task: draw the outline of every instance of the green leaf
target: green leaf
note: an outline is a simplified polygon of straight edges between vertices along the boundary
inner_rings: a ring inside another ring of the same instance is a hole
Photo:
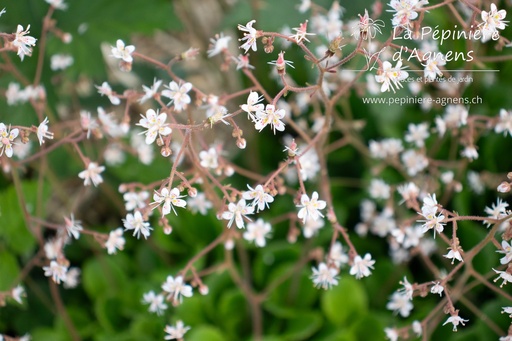
[[[303,312],[298,314],[298,316],[287,321],[286,326],[284,337],[288,340],[308,340],[321,328],[322,324],[322,317],[320,313],[314,312]]]
[[[185,336],[186,341],[206,341],[204,340],[213,341],[225,341],[226,338],[221,332],[218,328],[212,326],[204,325],[192,328]]]
[[[2,220],[2,226],[0,229],[0,236],[5,242],[8,248],[18,254],[27,256],[32,253],[35,246],[35,238],[28,229],[24,219],[22,210],[19,204],[18,194],[13,186],[9,186],[7,189],[3,190],[0,196],[0,216]],[[22,184],[23,196],[26,202],[27,210],[33,209],[36,201],[36,197],[38,189],[36,182],[25,182]],[[43,193],[43,200],[45,200],[46,195]],[[47,193],[49,191],[43,191]]]
[[[362,284],[352,277],[345,277],[340,280],[339,285],[334,287],[330,290],[325,291],[321,297],[321,309],[329,321],[338,326],[345,326],[349,325],[355,321],[367,311],[368,307],[368,298]]]
[[[16,258],[10,253],[6,251],[2,251],[0,254],[0,291],[8,290],[12,288],[13,282],[17,277],[20,270]]]
[[[31,334],[32,340],[49,341],[68,341],[68,338],[62,331],[49,328],[39,328],[32,331],[31,330]]]
[[[206,319],[204,312],[204,302],[203,297],[198,296],[194,296],[184,300],[182,304],[175,308],[176,315],[180,317],[186,324],[195,326],[200,324],[205,323]]]
[[[382,322],[376,317],[374,313],[368,313],[358,320],[352,325],[351,330],[356,336],[358,340],[369,340],[374,339],[385,340],[384,330],[384,326]]]
[[[240,335],[244,328],[248,326],[249,318],[247,301],[239,289],[231,289],[224,292],[219,301],[218,308],[218,313],[222,320],[222,325],[227,332],[232,335]]]
[[[123,292],[127,280],[125,274],[119,265],[119,261],[114,260],[116,256],[109,257],[105,256],[104,256],[88,260],[83,267],[83,284],[86,292],[91,298],[95,298],[118,295]]]
[[[351,331],[346,329],[341,329],[343,330],[338,330],[335,332],[323,338],[320,338],[317,340],[322,341],[349,341],[368,340],[374,340],[374,338],[366,339],[358,339]],[[385,338],[381,338],[382,340]]]
[[[116,298],[98,298],[95,302],[95,315],[97,318],[99,323],[105,330],[114,332],[115,330],[119,330],[124,324],[120,311],[120,307],[123,306],[120,300]]]

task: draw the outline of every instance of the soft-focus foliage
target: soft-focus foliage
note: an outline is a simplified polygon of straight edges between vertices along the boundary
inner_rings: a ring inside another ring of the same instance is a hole
[[[0,64],[0,332],[9,341],[30,334],[33,340],[214,340],[380,340],[387,339],[494,340],[507,335],[511,322],[512,253],[509,196],[512,178],[512,83],[510,1],[388,1],[240,1],[96,0],[92,1],[22,0],[4,4],[6,12],[0,16],[1,47]],[[451,33],[460,30],[464,23],[484,32],[478,39],[412,39],[426,27]],[[408,60],[415,49],[425,52],[460,53],[458,60],[446,61],[440,55]],[[480,102],[447,104],[451,98],[476,99]],[[453,78],[458,82],[435,82],[436,77]],[[421,76],[427,82],[407,81]]]

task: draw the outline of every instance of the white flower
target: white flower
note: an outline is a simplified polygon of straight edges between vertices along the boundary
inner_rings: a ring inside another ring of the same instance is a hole
[[[402,201],[401,199],[400,204],[407,201],[416,199],[417,198],[419,194],[419,190],[418,186],[414,183],[410,182],[402,185],[399,185],[397,188],[398,193],[402,196]]]
[[[245,26],[238,24],[238,29],[243,32],[244,36],[243,38],[239,39],[239,41],[246,41],[240,47],[240,48],[245,50],[246,54],[250,48],[254,51],[257,51],[257,46],[256,42],[258,37],[258,31],[251,26],[257,21],[255,20],[251,20]]]
[[[91,184],[91,181],[94,186],[97,186],[104,181],[100,174],[101,173],[105,170],[105,166],[98,166],[98,164],[94,162],[89,162],[87,169],[79,173],[78,176],[82,179],[84,179],[84,186],[87,186]]]
[[[112,104],[114,105],[118,105],[122,102],[121,101],[114,93],[108,82],[103,82],[101,86],[94,86],[98,89],[98,93],[102,96],[107,96]]]
[[[5,151],[6,156],[10,158],[13,154],[13,143],[14,139],[18,136],[19,132],[19,129],[17,128],[11,130],[10,127],[8,130],[4,123],[0,123],[0,155],[1,157]]]
[[[68,269],[68,267],[64,266],[53,260],[52,259],[49,266],[42,267],[45,272],[44,275],[48,277],[52,277],[52,279],[56,284],[60,284],[61,282],[66,280],[66,276]]]
[[[154,229],[151,227],[149,222],[145,222],[142,215],[138,210],[133,214],[129,213],[126,215],[126,219],[123,219],[123,223],[126,230],[134,230],[133,235],[139,239],[141,232],[145,239],[150,235],[150,230]]]
[[[409,142],[410,143],[414,143],[416,147],[421,148],[425,146],[424,142],[430,135],[428,131],[429,127],[427,123],[423,123],[416,125],[411,123],[408,127],[408,132],[405,136],[405,141]]]
[[[101,124],[102,129],[105,133],[114,138],[124,136],[128,130],[129,126],[119,124],[113,113],[107,113],[102,107],[98,107],[97,110],[98,114],[98,118]]]
[[[412,284],[408,282],[407,277],[406,279],[405,275],[403,281],[400,281],[400,284],[403,285],[403,288],[399,289],[398,291],[402,294],[406,296],[409,300],[412,300],[414,291],[414,288]]]
[[[62,0],[45,0],[45,1],[56,9],[64,10],[67,9],[67,4]]]
[[[436,53],[435,58],[429,57],[425,64],[421,64],[425,67],[424,72],[424,78],[427,80],[433,80],[438,76],[442,78],[443,74],[439,68],[439,66],[443,66],[447,63],[446,62],[443,55],[440,53]]]
[[[77,287],[79,283],[79,278],[81,271],[79,268],[73,267],[68,270],[65,281],[64,281],[63,285],[65,289],[72,289]]]
[[[158,90],[162,83],[162,80],[157,80],[155,77],[153,84],[149,87],[142,85],[142,87],[144,92],[144,96],[143,96],[137,101],[141,104],[145,102],[149,99],[154,97],[158,92]]]
[[[73,213],[72,215],[71,213],[70,218],[66,217],[64,217],[65,223],[65,227],[70,237],[72,236],[76,239],[78,239],[80,235],[80,231],[84,230],[83,229],[81,222],[81,221],[76,220],[75,221]]]
[[[184,335],[190,328],[189,326],[185,326],[183,322],[180,320],[176,322],[176,326],[166,325],[164,330],[166,334],[169,334],[164,337],[165,340],[182,340]]]
[[[126,201],[125,206],[126,211],[132,211],[136,209],[142,209],[147,206],[145,201],[149,198],[149,194],[147,191],[135,192],[131,191],[123,194],[123,199]]]
[[[443,324],[443,326],[449,323],[452,323],[453,325],[453,331],[457,331],[457,327],[460,323],[463,327],[465,325],[464,323],[469,321],[462,318],[457,315],[451,315]],[[457,313],[458,315],[458,312]]]
[[[386,338],[391,341],[397,341],[399,340],[398,331],[394,328],[384,328],[384,331],[386,335]]]
[[[108,239],[105,244],[106,249],[107,247],[108,254],[114,254],[119,250],[123,250],[125,244],[125,240],[123,236],[123,229],[121,228],[117,228],[117,229],[110,232],[109,235]]]
[[[55,138],[53,133],[48,131],[48,124],[49,122],[47,116],[40,124],[37,129],[37,135],[40,145],[41,145],[45,142],[44,139],[51,139]]]
[[[145,304],[149,304],[149,306],[148,311],[154,313],[158,315],[162,315],[163,313],[168,307],[164,302],[165,298],[164,296],[160,294],[156,295],[154,291],[149,291],[148,293],[144,293],[142,303]]]
[[[402,60],[399,60],[394,68],[388,61],[383,61],[382,69],[379,74],[374,77],[378,83],[382,83],[381,92],[385,92],[391,89],[394,93],[396,88],[401,88],[403,85],[399,82],[408,78],[409,74],[401,69],[402,65]]]
[[[254,213],[254,207],[247,205],[245,199],[240,199],[237,204],[229,203],[228,207],[228,211],[222,212],[222,218],[229,221],[227,227],[230,228],[233,222],[236,221],[236,226],[240,229],[245,227],[244,221],[243,219],[244,217],[250,221],[252,221],[245,216],[249,215]]]
[[[308,42],[310,42],[307,38],[308,35],[316,35],[313,33],[309,33],[307,32],[307,28],[308,20],[304,21],[306,22],[300,24],[299,28],[293,28],[294,31],[296,31],[296,33],[289,37],[296,40],[297,44],[299,44],[304,40]]]
[[[167,294],[167,299],[172,300],[173,304],[177,304],[182,302],[183,297],[192,297],[193,293],[192,290],[192,286],[184,284],[182,275],[175,278],[171,277],[173,276],[168,276],[166,280],[162,286],[162,288]]]
[[[413,308],[413,304],[412,304],[410,299],[406,295],[399,292],[394,292],[386,306],[387,310],[393,310],[395,314],[396,313],[400,314],[403,317],[408,317],[410,314],[410,312]]]
[[[371,275],[371,273],[370,269],[374,269],[375,260],[371,260],[371,256],[368,252],[367,254],[365,254],[364,258],[362,258],[358,255],[355,256],[352,267],[350,269],[350,275],[354,275],[357,279],[359,279],[363,277],[367,277]]]
[[[281,121],[285,116],[285,109],[280,109],[276,110],[274,105],[267,104],[264,111],[257,111],[256,116],[255,129],[260,131],[264,129],[269,123],[272,128],[275,135],[276,129],[279,131],[284,131],[286,125]]]
[[[441,182],[442,182],[445,184],[450,184],[454,181],[454,177],[455,175],[453,171],[445,171],[447,172],[443,172],[440,177]]]
[[[118,59],[122,59],[124,61],[128,63],[132,63],[133,61],[132,53],[135,51],[135,47],[132,45],[125,46],[125,44],[122,40],[118,39],[116,42],[116,47],[111,47],[112,56]]]
[[[374,199],[388,199],[390,195],[390,186],[387,184],[381,179],[372,179],[369,190],[370,196]]]
[[[14,82],[10,82],[6,91],[5,92],[5,96],[7,100],[7,103],[9,106],[17,104],[23,101],[23,92],[20,88],[19,84]]]
[[[478,153],[477,149],[473,146],[467,146],[461,151],[460,155],[470,160],[470,161],[478,159]]]
[[[63,239],[61,238],[52,238],[48,240],[47,240],[44,246],[45,256],[50,260],[55,259],[59,257],[62,251],[63,243]]]
[[[445,216],[441,214],[437,216],[434,214],[431,215],[425,216],[426,220],[420,220],[420,222],[425,222],[422,226],[423,230],[421,231],[424,233],[431,229],[434,229],[434,239],[437,231],[438,234],[439,233],[443,232],[445,223],[441,222],[445,219]]]
[[[372,157],[379,159],[384,159],[388,157],[392,157],[396,156],[403,151],[403,145],[401,139],[387,138],[389,139],[384,139],[380,142],[374,141],[370,141],[369,146],[370,152]]]
[[[311,0],[301,0],[301,2],[299,6],[298,7],[298,11],[301,13],[305,13],[309,8],[310,10],[311,4]]]
[[[81,111],[80,114],[80,123],[82,127],[82,129],[86,131],[87,133],[87,139],[91,138],[90,137],[91,132],[98,129],[99,127],[97,120],[91,117],[91,113],[87,111]]]
[[[222,52],[228,48],[231,37],[229,36],[224,36],[223,32],[219,33],[221,34],[216,34],[215,37],[210,39],[211,44],[209,49],[207,52],[207,56],[210,58]]]
[[[462,126],[467,124],[468,110],[467,108],[460,104],[454,105],[451,104],[446,106],[446,111],[442,118],[438,117],[437,116],[435,120],[437,129],[439,136],[443,136],[445,133],[447,128],[454,129]]]
[[[217,169],[218,165],[218,154],[215,148],[214,147],[210,147],[207,151],[201,151],[199,154],[200,161],[200,165],[205,168]]]
[[[18,25],[14,40],[12,44],[19,49],[18,50],[17,54],[23,62],[23,60],[25,55],[31,56],[32,52],[31,46],[35,46],[37,39],[31,36],[26,35],[29,33],[30,25],[27,26],[26,30],[23,30],[23,26]]]
[[[308,195],[304,193],[301,197],[301,204],[296,206],[300,209],[298,213],[298,218],[302,220],[304,225],[309,218],[316,220],[320,217],[324,217],[320,211],[326,207],[326,202],[323,200],[318,200],[318,194],[315,190],[312,195],[311,200]]]
[[[158,135],[162,140],[162,136],[166,136],[172,133],[172,129],[165,123],[167,118],[167,114],[165,113],[158,114],[158,110],[156,113],[153,109],[148,109],[145,116],[141,114],[142,119],[135,125],[138,125],[148,130],[142,132],[146,134],[145,140],[146,144],[152,144],[156,139]]]
[[[502,307],[503,311],[502,309],[502,313],[510,314],[509,315],[509,317],[512,318],[512,307],[510,306],[506,307]]]
[[[313,274],[311,277],[316,288],[320,287],[325,290],[329,289],[333,286],[338,285],[338,269],[331,267],[327,267],[327,265],[323,262],[319,264],[318,268],[312,268]]]
[[[493,281],[496,282],[500,279],[500,278],[504,280],[500,286],[500,288],[507,284],[507,282],[512,282],[512,275],[509,273],[505,271],[500,271],[493,269],[499,276]]]
[[[331,248],[328,255],[328,259],[333,262],[337,268],[339,268],[343,265],[348,263],[349,262],[349,258],[347,254],[343,251],[343,247],[341,243],[340,242],[336,242]]]
[[[504,257],[500,259],[500,263],[504,265],[504,264],[508,264],[512,259],[512,247],[507,241],[503,240],[501,244],[502,248],[502,250],[497,250],[496,252],[505,254],[505,256]]]
[[[411,149],[404,152],[401,156],[401,160],[403,164],[407,170],[408,175],[413,176],[425,169],[429,163],[428,159],[421,153]]]
[[[18,285],[12,289],[11,292],[11,296],[14,300],[20,304],[22,304],[22,297],[25,296],[25,292],[24,288],[20,285]]]
[[[257,212],[264,210],[265,208],[269,208],[269,203],[273,203],[274,199],[270,194],[266,193],[262,185],[257,185],[254,189],[248,185],[247,186],[250,190],[243,193],[243,199],[248,200],[254,200],[251,204],[253,207],[257,207]]]
[[[172,208],[172,210],[176,216],[177,214],[174,206],[184,208],[187,204],[185,200],[180,198],[185,197],[185,194],[180,196],[180,192],[178,188],[172,188],[169,192],[168,188],[164,187],[159,194],[156,190],[153,196],[154,203],[151,204],[159,204],[153,207],[154,209],[163,203],[162,211],[162,215],[166,215],[170,213]]]
[[[174,107],[175,111],[180,112],[185,109],[186,109],[188,105],[191,101],[191,99],[188,93],[193,87],[191,83],[187,82],[183,84],[179,85],[175,81],[171,81],[168,86],[164,86],[168,89],[162,91],[161,94],[162,96],[170,98],[172,100],[168,104],[174,103]]]
[[[303,234],[305,238],[310,238],[317,234],[320,229],[324,227],[325,223],[323,219],[314,220],[310,219],[308,219],[303,225]]]
[[[73,64],[74,60],[72,56],[71,55],[63,54],[54,54],[56,55],[52,55],[51,60],[51,66],[50,66],[53,71],[59,70],[63,70],[67,68]]]
[[[480,176],[478,172],[472,171],[468,171],[467,175],[467,179],[471,189],[476,193],[478,194],[482,194],[485,188],[485,187]]]
[[[428,1],[424,0],[421,1],[417,0],[391,0],[389,6],[391,6],[393,10],[389,10],[390,12],[394,12],[393,16],[392,23],[394,27],[401,27],[409,29],[412,20],[416,19],[418,17],[418,13],[416,11],[420,9],[424,4],[428,4]]]
[[[454,261],[457,260],[461,262],[463,262],[463,260],[460,252],[458,248],[454,251],[452,247],[450,247],[449,250],[449,252],[445,255],[442,256],[449,259],[453,259],[452,260],[451,264],[454,264]]]
[[[421,323],[419,321],[415,320],[412,324],[412,329],[414,333],[415,333],[417,337],[420,337],[422,334],[422,328],[423,330]]]
[[[203,193],[198,193],[196,197],[192,197],[187,200],[187,204],[190,209],[194,214],[198,212],[203,215],[206,215],[208,210],[213,207],[213,203],[208,200],[207,199],[205,194]]]
[[[354,20],[358,24],[352,25],[352,35],[356,40],[360,40],[361,35],[364,40],[368,40],[370,41],[376,37],[377,33],[382,34],[382,28],[386,26],[382,20],[373,20],[369,15],[366,8],[363,16],[359,15],[360,21]]]
[[[255,222],[248,223],[246,232],[243,233],[243,238],[250,242],[254,241],[257,247],[264,247],[266,244],[266,239],[271,231],[272,231],[270,223],[265,222],[261,219],[259,219]]]
[[[442,296],[442,292],[444,291],[444,287],[439,283],[441,282],[436,282],[431,288],[430,292],[433,294],[440,294],[438,295]]]
[[[299,157],[300,167],[300,175],[303,181],[307,181],[309,179],[313,179],[317,175],[320,170],[320,164],[317,152],[316,152],[315,148],[310,148],[304,153]],[[302,147],[298,149],[304,149]]]
[[[479,25],[481,28],[483,34],[482,38],[482,42],[485,42],[492,38],[494,39],[495,35],[499,37],[498,29],[503,30],[507,25],[507,21],[502,20],[506,18],[506,10],[498,10],[495,4],[491,3],[489,12],[481,10],[481,18],[483,22]]]
[[[260,103],[263,99],[263,96],[260,96],[257,92],[253,91],[251,91],[248,97],[247,102],[246,104],[241,105],[241,109],[246,112],[248,113],[248,117],[254,121],[256,121],[256,117],[255,114],[264,110],[264,105]]]
[[[496,125],[494,129],[496,133],[500,133],[504,132],[504,135],[507,136],[507,132],[511,137],[512,135],[512,112],[508,111],[504,109],[501,109],[499,115],[500,115],[499,120]]]
[[[232,56],[231,59],[237,64],[236,69],[236,70],[245,69],[243,68],[251,69],[255,69],[255,67],[249,63],[249,54],[245,55],[240,55],[237,57]]]
[[[104,151],[104,159],[108,166],[113,166],[123,164],[126,159],[126,158],[121,145],[117,142],[113,142],[113,143],[107,145],[107,146]]]

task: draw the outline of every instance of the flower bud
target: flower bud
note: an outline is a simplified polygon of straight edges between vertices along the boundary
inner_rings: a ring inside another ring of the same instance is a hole
[[[199,286],[199,293],[202,295],[207,295],[209,292],[209,287],[203,284]]]
[[[124,184],[120,184],[118,189],[119,193],[125,193],[127,190],[127,186]]]
[[[182,60],[193,60],[199,53],[199,49],[195,48],[189,48],[187,51],[183,52],[180,56]]]
[[[132,64],[131,62],[127,62],[123,60],[122,59],[119,63],[119,67],[122,72],[130,72],[132,69]]]
[[[510,183],[506,182],[502,182],[497,188],[497,191],[501,193],[506,193],[510,191],[511,187]]]
[[[188,190],[188,195],[193,198],[194,197],[196,197],[198,193],[197,189],[192,187],[191,186]]]
[[[233,239],[228,239],[224,244],[225,249],[228,250],[232,250],[234,248],[235,244]]]
[[[172,227],[170,226],[165,226],[163,230],[164,234],[169,235],[172,233]]]
[[[325,53],[332,57],[336,52],[336,51],[341,50],[342,47],[341,42],[343,38],[341,35],[339,35],[330,42],[328,47],[328,51]]]
[[[243,138],[239,138],[236,143],[238,148],[243,149],[247,148],[246,147],[246,140]]]
[[[227,166],[224,171],[224,174],[229,177],[233,175],[235,172],[234,168],[230,166]]]
[[[168,157],[172,154],[172,150],[167,146],[163,146],[161,149],[161,152],[160,152],[162,156],[167,158]]]
[[[62,41],[66,44],[68,44],[72,42],[73,38],[71,34],[69,33],[64,33],[62,36]]]

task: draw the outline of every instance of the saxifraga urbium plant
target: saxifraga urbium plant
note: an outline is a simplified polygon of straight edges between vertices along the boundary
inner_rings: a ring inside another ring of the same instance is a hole
[[[12,27],[3,26],[0,61],[2,94],[0,157],[2,168],[0,207],[0,340],[431,340],[512,340],[512,298],[507,285],[512,279],[511,213],[506,199],[512,185],[510,154],[512,123],[510,43],[506,8],[511,2],[396,0],[355,5],[332,2],[249,1],[226,4],[227,16],[241,24],[226,26],[211,37],[208,49],[191,46],[174,56],[128,42],[130,35],[109,41],[105,60],[117,63],[109,78],[96,79],[73,65],[87,53],[73,45],[108,33],[88,23],[77,23],[76,35],[59,28],[59,13],[73,14],[74,1],[46,0],[35,6],[47,12],[37,19],[13,18],[23,23]],[[193,78],[202,72],[219,83],[210,88]],[[237,76],[237,88],[227,86],[221,75]],[[102,6],[122,10],[126,3],[113,1]],[[10,10],[7,3],[0,19],[9,21]],[[193,33],[182,30],[179,34],[194,42]]]

